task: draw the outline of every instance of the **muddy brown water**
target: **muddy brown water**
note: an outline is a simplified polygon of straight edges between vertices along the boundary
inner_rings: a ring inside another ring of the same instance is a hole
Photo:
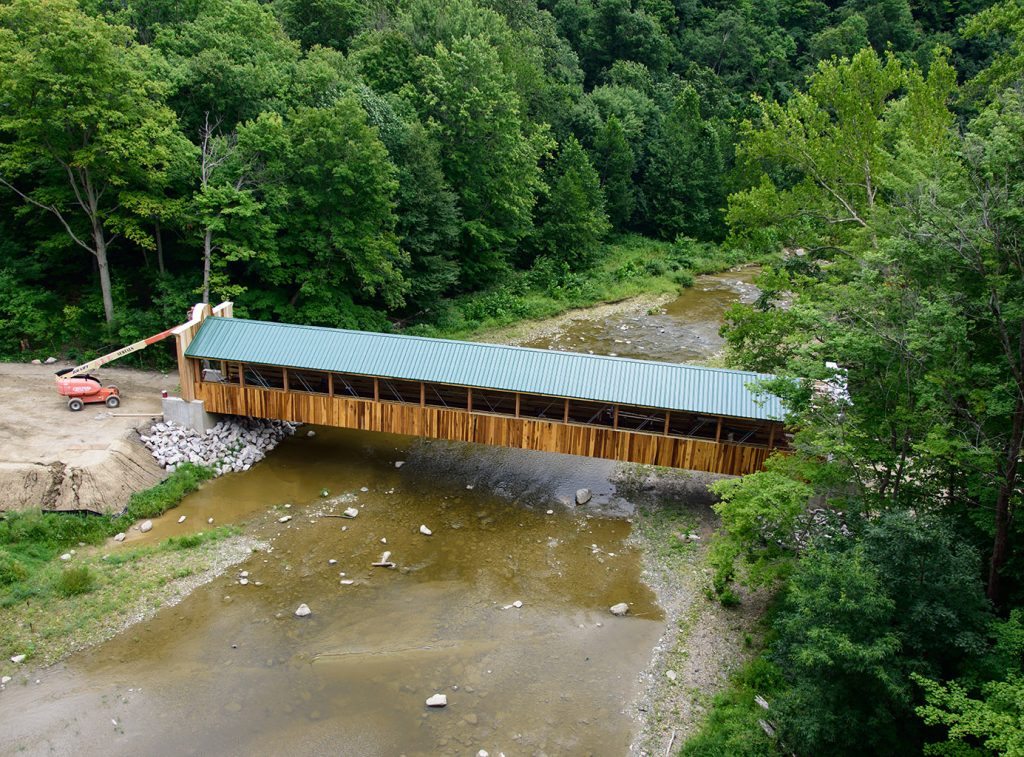
[[[41,681],[0,691],[0,753],[453,755],[476,754],[620,755],[627,752],[634,728],[630,706],[665,619],[651,590],[644,584],[639,552],[628,543],[633,504],[615,491],[613,462],[332,429],[301,430],[253,470],[211,482],[126,545],[207,528],[210,516],[218,523],[240,523],[269,545],[226,574],[112,640],[31,677]],[[671,303],[664,313],[629,323],[638,356],[657,357],[692,347],[665,343],[687,333],[706,334],[703,324],[742,294],[748,281],[728,273],[684,293],[694,304]],[[605,327],[587,334],[588,344],[623,353],[621,322],[570,325],[568,330]],[[575,490],[586,486],[595,496],[585,508],[572,505]],[[446,709],[428,709],[424,701],[435,692],[448,695]],[[630,617],[614,618],[607,609],[622,600],[631,604]],[[370,567],[385,550],[392,552],[395,569]],[[355,519],[329,518],[352,506],[360,510]],[[300,602],[313,609],[308,619],[293,616]],[[239,584],[239,572],[248,571],[248,585]]]

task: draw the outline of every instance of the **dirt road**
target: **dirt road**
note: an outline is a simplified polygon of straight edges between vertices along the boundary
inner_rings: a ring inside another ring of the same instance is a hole
[[[72,413],[54,387],[54,372],[66,364],[42,365],[0,363],[0,482],[0,509],[42,506],[52,509],[120,509],[133,491],[151,486],[165,475],[138,441],[135,429],[149,420],[141,414],[161,415],[160,389],[174,390],[177,383],[176,375],[105,367],[96,373],[104,384],[116,384],[122,391],[122,406],[112,411],[101,404],[88,405],[80,412]]]

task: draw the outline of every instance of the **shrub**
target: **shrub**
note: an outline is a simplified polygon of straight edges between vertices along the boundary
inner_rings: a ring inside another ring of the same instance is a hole
[[[6,586],[24,580],[28,575],[28,571],[25,566],[6,551],[0,550],[0,586]]]
[[[177,505],[183,497],[197,489],[202,482],[212,477],[213,473],[211,468],[186,463],[174,471],[167,479],[156,486],[144,491],[133,494],[126,508],[126,517],[132,520],[136,520],[156,517]]]
[[[56,583],[56,591],[66,597],[76,596],[90,592],[95,588],[95,577],[87,566],[82,566],[67,569],[61,572]]]

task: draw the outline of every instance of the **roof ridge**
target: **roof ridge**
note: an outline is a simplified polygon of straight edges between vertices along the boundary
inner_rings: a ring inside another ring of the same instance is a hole
[[[382,332],[377,332],[304,324],[296,324],[244,318],[209,316],[206,320],[215,319],[226,322],[232,321],[264,325],[332,332],[342,332],[350,334],[418,341],[430,343],[442,343],[460,345],[469,345],[504,350],[527,351],[545,354],[559,354],[603,361],[608,360],[633,363],[643,365],[653,365],[679,368],[704,372],[714,372],[732,375],[742,375],[749,376],[753,379],[774,378],[772,374],[757,372],[655,360],[617,356],[592,354],[572,351],[546,349],[516,345],[506,345],[494,343]]]

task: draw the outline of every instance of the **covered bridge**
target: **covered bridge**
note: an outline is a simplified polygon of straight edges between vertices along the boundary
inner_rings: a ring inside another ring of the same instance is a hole
[[[770,375],[668,363],[498,345],[265,322],[232,318],[230,302],[211,311],[208,306],[197,307],[194,319],[177,330],[182,398],[202,400],[207,411],[571,454],[737,475],[759,470],[772,449],[786,449],[780,400],[770,395],[756,396],[751,384]]]

